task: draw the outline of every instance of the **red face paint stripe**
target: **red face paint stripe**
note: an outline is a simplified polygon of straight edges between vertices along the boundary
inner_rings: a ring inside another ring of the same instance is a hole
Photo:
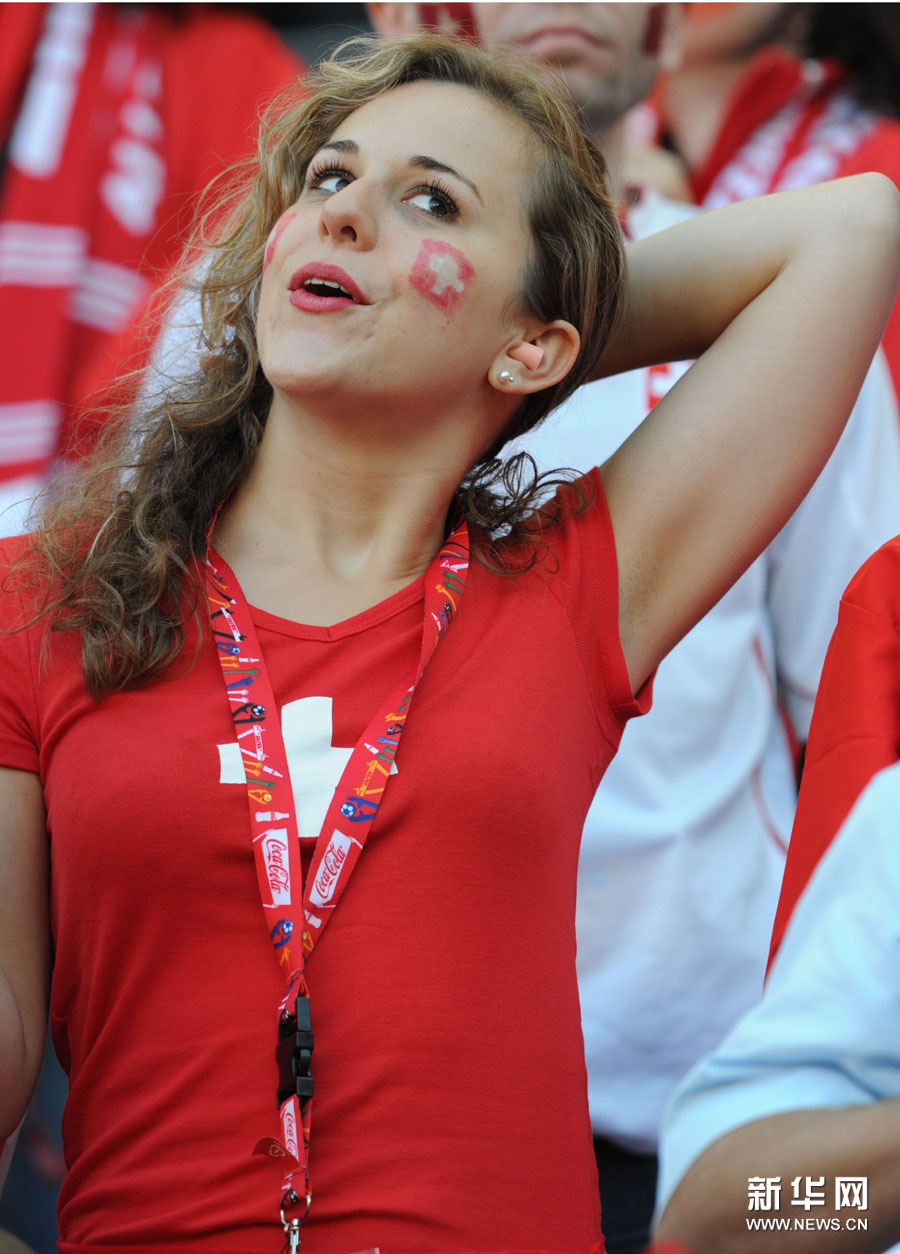
[[[294,212],[287,212],[278,220],[270,235],[268,243],[265,251],[263,269],[265,270],[271,263],[277,245],[283,232],[296,215]]]

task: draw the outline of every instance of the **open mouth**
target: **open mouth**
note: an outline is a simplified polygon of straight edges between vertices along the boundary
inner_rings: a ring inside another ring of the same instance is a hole
[[[363,293],[351,277],[340,267],[321,262],[314,262],[301,267],[291,278],[288,286],[292,303],[307,308],[343,307],[349,304],[364,305],[368,303]]]
[[[301,286],[303,290],[321,298],[327,298],[342,297],[356,302],[351,293],[341,284],[331,280],[316,278],[312,278],[304,281]]]

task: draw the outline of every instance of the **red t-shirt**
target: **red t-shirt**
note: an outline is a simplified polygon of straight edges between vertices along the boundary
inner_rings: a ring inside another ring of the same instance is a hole
[[[574,906],[578,845],[585,812],[628,718],[649,706],[649,692],[632,698],[617,633],[617,578],[613,537],[597,472],[598,500],[552,535],[556,561],[511,579],[473,565],[459,613],[420,682],[389,786],[362,858],[308,967],[316,1046],[311,1168],[315,1201],[302,1243],[307,1254],[380,1248],[384,1254],[478,1251],[586,1251],[599,1249],[600,1231],[575,972]],[[39,628],[1,637],[6,669],[0,724],[0,763],[42,773],[52,855],[53,1031],[72,1084],[63,1127],[69,1170],[59,1201],[63,1252],[127,1247],[278,1252],[279,1163],[250,1155],[259,1136],[277,1136],[273,1017],[282,986],[264,924],[250,845],[244,786],[231,780],[232,726],[216,655],[207,638],[194,664],[166,680],[94,703],[81,691],[77,638],[56,634],[42,669]],[[285,727],[299,812],[316,808],[324,775],[336,783],[344,758],[382,698],[416,666],[422,625],[421,579],[377,606],[332,628],[307,627],[253,611]],[[6,593],[2,622],[16,610]]]
[[[772,954],[777,949],[801,892],[862,790],[876,772],[900,759],[900,536],[883,545],[857,572],[842,597],[838,620],[825,660],[810,730],[797,809],[773,931]]]

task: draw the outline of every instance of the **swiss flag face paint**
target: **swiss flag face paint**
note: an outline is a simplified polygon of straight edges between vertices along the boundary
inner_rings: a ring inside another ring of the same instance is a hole
[[[283,232],[297,214],[289,211],[282,215],[276,223],[269,237],[265,252],[264,258],[263,269],[267,269],[273,258],[276,247]]]
[[[424,240],[409,275],[409,282],[417,291],[443,312],[453,314],[461,303],[468,288],[475,276],[475,270],[464,254],[458,249],[444,241],[434,240]]]

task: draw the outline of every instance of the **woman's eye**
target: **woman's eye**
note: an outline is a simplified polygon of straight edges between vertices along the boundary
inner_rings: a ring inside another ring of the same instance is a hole
[[[458,216],[458,209],[454,202],[447,194],[435,189],[423,189],[416,192],[407,199],[409,203],[434,217],[450,218]]]
[[[337,170],[327,170],[311,175],[309,185],[311,189],[322,190],[331,193],[339,192],[353,180],[347,171]]]
[[[349,185],[350,180],[347,175],[340,173],[331,173],[321,177],[316,181],[316,185],[319,189],[331,192],[337,192]]]

